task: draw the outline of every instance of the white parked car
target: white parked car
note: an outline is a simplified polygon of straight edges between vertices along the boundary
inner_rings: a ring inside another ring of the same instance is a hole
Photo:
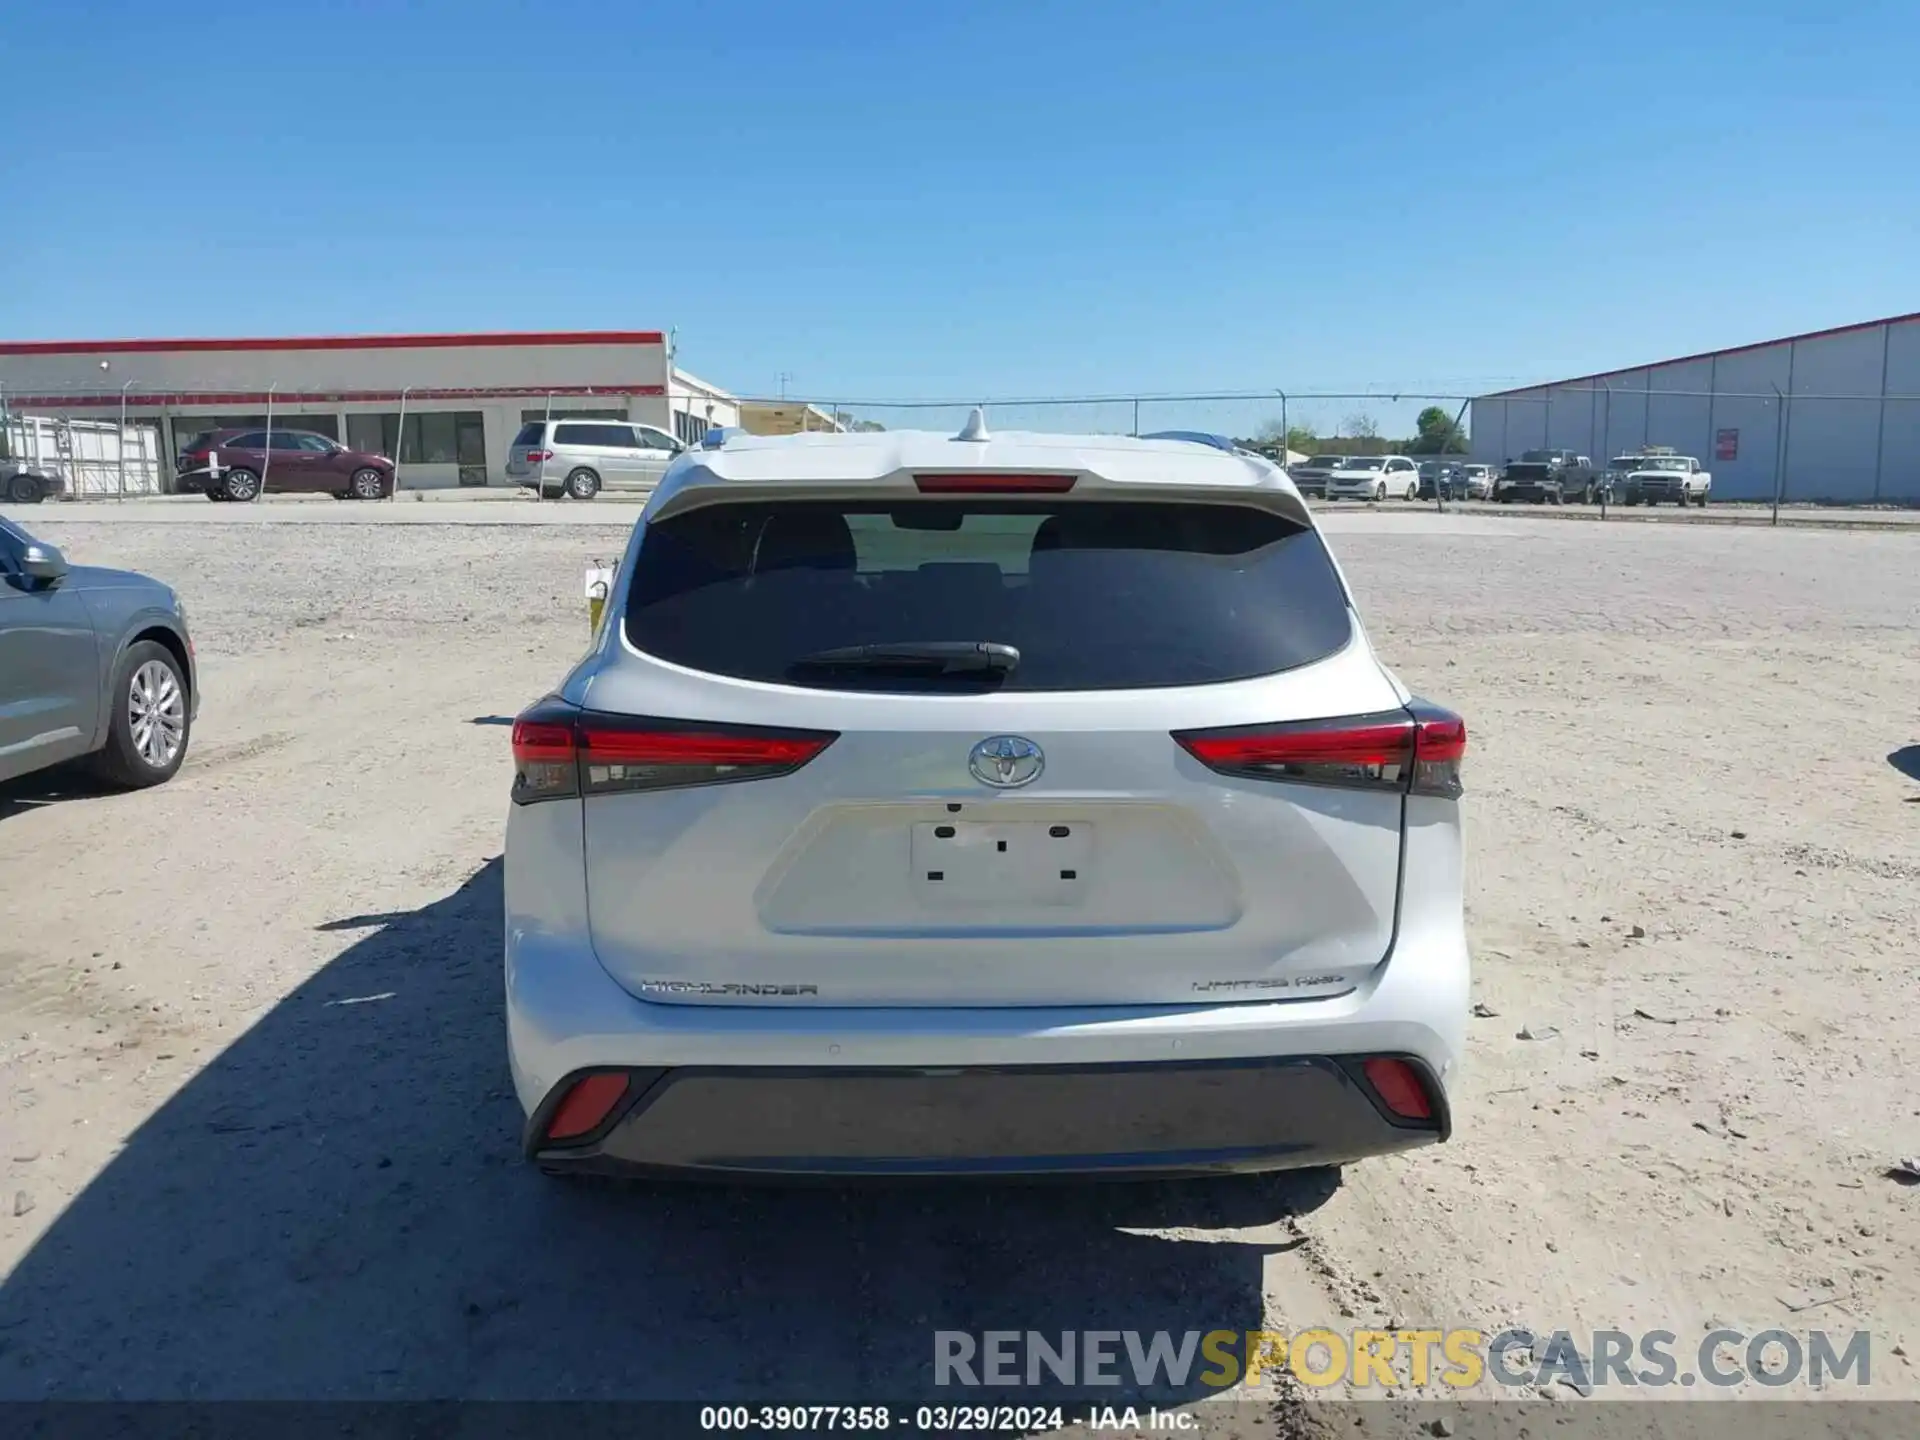
[[[1417,500],[1419,490],[1419,477],[1416,463],[1407,456],[1350,456],[1327,477],[1326,490],[1327,499],[1359,499],[1383,501],[1389,498]]]
[[[505,963],[509,1053],[531,1160],[552,1173],[641,1170],[828,1175],[1206,1172],[1331,1164],[1446,1139],[1469,998],[1460,807],[1464,722],[1412,695],[1373,653],[1344,579],[1295,486],[1267,459],[1189,440],[987,434],[978,418],[961,436],[908,432],[729,437],[677,459],[636,524],[591,653],[516,722],[505,862]]]
[[[1490,498],[1496,481],[1493,467],[1483,464],[1466,464],[1460,467],[1460,474],[1458,494],[1463,498],[1474,500]]]
[[[1667,501],[1682,505],[1707,506],[1712,478],[1695,457],[1678,454],[1669,449],[1650,448],[1639,453],[1615,457],[1608,465],[1608,477],[1615,496],[1625,505],[1655,505]]]

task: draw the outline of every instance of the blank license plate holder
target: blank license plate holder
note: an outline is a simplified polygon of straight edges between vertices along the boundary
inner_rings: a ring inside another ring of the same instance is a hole
[[[1083,821],[1063,820],[1001,823],[948,821],[915,823],[910,839],[913,888],[929,903],[938,905],[1033,904],[1066,906],[1079,903],[1088,891],[1094,851],[1094,827]]]

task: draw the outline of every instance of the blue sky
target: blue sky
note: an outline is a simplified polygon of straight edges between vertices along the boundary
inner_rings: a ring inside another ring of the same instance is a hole
[[[17,338],[675,326],[686,366],[734,390],[846,397],[1080,394],[1199,388],[1485,389],[1919,309],[1920,6],[1907,3],[1130,3],[566,4],[179,4],[10,1],[6,71],[45,97],[0,121],[0,196],[38,198],[0,234],[0,334]]]

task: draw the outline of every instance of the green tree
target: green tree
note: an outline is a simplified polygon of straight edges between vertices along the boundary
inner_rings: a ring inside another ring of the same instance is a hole
[[[1429,406],[1420,411],[1416,419],[1416,434],[1409,446],[1409,453],[1427,455],[1450,453],[1467,453],[1467,436],[1456,426],[1453,416],[1439,406]]]
[[[1313,427],[1302,424],[1294,424],[1287,430],[1286,443],[1288,448],[1300,454],[1310,454],[1319,445],[1319,438]]]

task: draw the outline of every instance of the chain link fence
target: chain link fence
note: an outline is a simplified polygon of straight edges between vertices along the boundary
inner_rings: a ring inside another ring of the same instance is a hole
[[[1586,382],[1478,395],[1374,387],[1224,390],[1211,392],[877,400],[665,391],[660,385],[491,388],[423,384],[378,392],[296,393],[265,372],[241,390],[230,375],[214,385],[62,387],[62,393],[0,392],[8,459],[57,467],[74,499],[138,496],[175,489],[176,460],[198,436],[214,430],[312,433],[348,450],[383,454],[397,464],[396,490],[516,485],[508,464],[516,439],[532,421],[574,419],[632,424],[666,456],[722,425],[769,433],[865,429],[959,432],[975,405],[985,409],[990,430],[1121,435],[1191,432],[1223,436],[1294,464],[1314,453],[1434,452],[1449,433],[1459,438],[1448,457],[1499,466],[1529,450],[1567,449],[1601,466],[1650,446],[1695,456],[1711,474],[1714,501],[1920,507],[1920,394],[1869,395],[1743,388],[1673,389]]]

